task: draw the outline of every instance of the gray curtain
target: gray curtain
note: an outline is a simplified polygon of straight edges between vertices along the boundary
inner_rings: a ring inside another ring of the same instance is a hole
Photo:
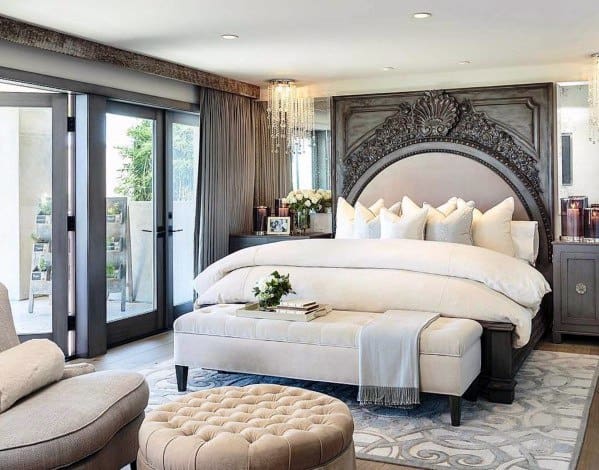
[[[287,195],[291,189],[291,159],[286,150],[284,149],[273,155],[271,145],[270,132],[268,124],[267,109],[267,102],[255,102],[256,110],[256,167],[254,193],[254,201],[255,205],[265,205],[272,208],[274,205],[274,199]]]
[[[265,104],[244,97],[203,88],[200,92],[200,168],[198,174],[198,186],[195,231],[195,269],[196,273],[227,254],[229,234],[252,231],[252,209],[256,200],[272,206],[275,197],[285,194],[290,185],[289,165],[281,163],[271,155]]]

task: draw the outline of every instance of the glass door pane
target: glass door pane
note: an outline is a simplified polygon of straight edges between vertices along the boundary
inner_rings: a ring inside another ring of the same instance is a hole
[[[68,197],[67,174],[66,95],[55,93],[41,93],[20,87],[12,87],[13,92],[3,92],[0,86],[0,208],[3,222],[0,227],[0,281],[7,286],[16,331],[22,338],[41,337],[53,339],[67,353],[68,280],[67,275],[68,258],[66,238],[66,214]]]
[[[169,242],[171,249],[172,276],[169,282],[172,290],[172,306],[180,306],[183,311],[190,311],[193,300],[192,281],[194,277],[194,242],[196,207],[197,180],[199,159],[199,121],[197,115],[176,114],[172,113],[169,120],[170,128],[169,143],[170,147],[167,151],[168,165],[168,178],[171,195],[171,203],[168,216],[168,224]]]
[[[111,322],[156,311],[156,252],[154,232],[155,222],[154,175],[155,159],[155,120],[136,116],[108,113],[106,119],[106,253],[107,321]]]

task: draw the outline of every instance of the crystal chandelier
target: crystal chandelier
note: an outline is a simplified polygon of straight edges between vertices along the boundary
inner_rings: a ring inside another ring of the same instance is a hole
[[[590,140],[594,143],[599,142],[599,52],[591,55],[592,63],[592,67],[589,88],[589,103],[590,117],[589,121],[590,133]]]
[[[297,88],[294,80],[286,79],[275,79],[269,81],[268,92],[268,114],[271,137],[272,152],[276,154],[282,151],[285,155],[301,152],[311,145],[311,137],[314,127],[314,100]]]

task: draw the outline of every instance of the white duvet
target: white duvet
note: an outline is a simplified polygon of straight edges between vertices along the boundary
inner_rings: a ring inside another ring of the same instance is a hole
[[[248,302],[255,301],[252,290],[257,280],[276,269],[283,273],[289,273],[292,286],[298,296],[330,304],[337,310],[380,312],[397,309],[437,312],[444,316],[513,323],[516,328],[515,346],[520,347],[526,344],[530,338],[531,322],[550,286],[541,273],[523,261],[483,248],[465,245],[415,240],[363,240],[316,239],[292,241],[258,246],[236,252],[212,264],[195,278],[194,287],[199,295],[198,302],[203,304]]]

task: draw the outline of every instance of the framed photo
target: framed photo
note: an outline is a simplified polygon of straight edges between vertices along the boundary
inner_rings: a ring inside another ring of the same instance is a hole
[[[290,235],[291,223],[290,217],[268,217],[267,224],[267,234],[272,235]]]

